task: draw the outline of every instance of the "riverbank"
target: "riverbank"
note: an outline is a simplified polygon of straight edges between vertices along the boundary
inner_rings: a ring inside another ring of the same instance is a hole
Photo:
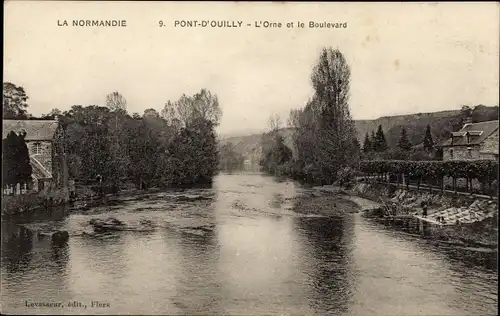
[[[171,189],[167,190],[158,188],[140,189],[132,189],[124,190],[114,193],[109,193],[101,196],[89,189],[79,190],[80,194],[71,200],[63,198],[61,194],[57,192],[46,195],[33,194],[9,196],[3,196],[2,201],[2,216],[8,218],[33,214],[54,207],[69,206],[72,211],[84,211],[96,207],[117,205],[124,201],[132,199],[138,199],[140,200],[147,199],[150,194],[161,192],[169,191],[173,192],[183,190],[181,189]]]
[[[2,217],[10,217],[22,214],[27,214],[53,207],[61,206],[67,204],[69,195],[67,191],[61,190],[57,190],[49,193],[50,194],[43,195],[35,193],[18,195],[2,195],[1,209]]]
[[[496,251],[498,246],[498,225],[497,220],[498,206],[495,200],[479,200],[469,196],[446,196],[424,192],[408,191],[381,184],[373,184],[359,183],[349,190],[345,190],[338,188],[327,187],[320,189],[324,191],[335,192],[354,202],[369,215],[376,217],[394,218],[408,226],[410,222],[421,224],[425,223],[426,230],[423,236],[428,239],[466,247],[478,247],[490,249]],[[429,209],[426,217],[422,217],[423,206]],[[380,210],[385,208],[390,211],[390,216]],[[394,220],[389,223],[394,224]]]

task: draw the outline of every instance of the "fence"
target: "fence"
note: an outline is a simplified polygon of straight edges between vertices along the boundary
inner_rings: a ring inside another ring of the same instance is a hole
[[[451,189],[455,192],[461,192],[485,194],[494,196],[497,195],[498,175],[498,161],[493,160],[433,161],[409,161],[387,160],[360,161],[360,170],[363,175],[371,178],[407,186],[416,185],[418,190],[423,186],[429,188],[443,191]]]
[[[26,183],[22,184],[18,183],[16,186],[10,185],[4,186],[3,191],[3,195],[22,195],[30,193],[30,189],[28,185]]]

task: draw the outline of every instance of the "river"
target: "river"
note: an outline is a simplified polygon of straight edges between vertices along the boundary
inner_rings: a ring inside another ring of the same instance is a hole
[[[51,221],[43,218],[13,223],[2,222],[2,261],[1,276],[2,313],[29,314],[226,314],[388,315],[476,315],[497,314],[497,273],[494,269],[475,264],[470,261],[475,255],[465,255],[456,249],[436,247],[417,237],[388,229],[357,214],[338,216],[296,213],[291,208],[294,198],[309,191],[291,182],[279,182],[270,177],[255,174],[217,175],[212,189],[188,190],[184,192],[164,192],[132,197],[115,206],[99,207],[83,212],[53,211]],[[134,229],[101,236],[86,235],[89,219],[116,217]],[[71,236],[66,247],[53,247],[49,239],[29,231],[65,229]],[[26,307],[34,302],[62,302],[62,307]],[[99,301],[102,307],[91,307],[91,301]]]

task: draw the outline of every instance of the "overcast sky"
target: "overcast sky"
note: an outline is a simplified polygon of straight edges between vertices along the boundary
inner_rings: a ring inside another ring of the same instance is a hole
[[[107,92],[120,91],[128,101],[128,111],[142,113],[148,107],[160,111],[167,100],[177,100],[183,93],[192,94],[205,87],[219,96],[223,112],[219,133],[228,134],[266,129],[268,116],[274,112],[286,117],[290,109],[302,107],[311,95],[310,73],[322,47],[331,46],[343,52],[351,67],[351,113],[355,119],[370,119],[388,115],[455,109],[464,104],[497,105],[499,80],[499,7],[497,3],[388,4],[348,3],[228,3],[94,2],[41,2],[15,1],[5,3],[4,54],[4,80],[23,86],[29,97],[29,112],[35,115],[49,112],[53,108],[67,110],[73,105],[104,104]],[[246,24],[265,20],[285,23],[301,21],[307,24],[305,28],[258,29],[251,27],[225,29],[173,28],[173,21],[183,19],[242,21]],[[114,19],[127,20],[127,28],[57,27],[57,21],[65,19],[71,24],[73,19]],[[308,21],[348,22],[348,29],[309,29]],[[159,19],[168,27],[159,28]]]

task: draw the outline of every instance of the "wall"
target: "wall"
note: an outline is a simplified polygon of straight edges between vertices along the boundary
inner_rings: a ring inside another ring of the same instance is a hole
[[[498,128],[495,132],[485,139],[481,146],[481,152],[485,152],[487,153],[482,153],[482,157],[486,159],[495,158],[494,154],[498,155],[499,151],[499,147],[498,143],[499,139],[499,132]]]
[[[481,145],[470,146],[472,149],[469,156],[468,146],[463,146],[449,147],[443,148],[443,160],[451,160],[450,149],[453,149],[453,160],[481,159],[497,159],[498,157],[499,147],[498,143],[499,139],[499,132],[498,128],[495,132],[488,137],[486,139]]]
[[[53,169],[53,159],[52,161],[53,154],[52,147],[53,149],[52,142],[50,141],[27,141],[27,145],[30,155],[31,156],[32,156],[42,164],[48,171],[52,173]],[[34,155],[34,151],[35,143],[37,143],[41,144],[41,154]]]
[[[480,146],[478,145],[474,145],[472,146],[463,146],[447,147],[443,148],[443,160],[461,160],[476,159],[480,159],[481,157],[479,152],[480,150]],[[453,159],[451,156],[450,152],[451,148],[453,151]],[[472,148],[469,154],[469,152],[468,148]]]
[[[68,187],[69,183],[68,182],[69,178],[68,173],[67,159],[64,150],[64,140],[65,136],[63,128],[60,126],[57,130],[54,137],[53,150],[53,167],[52,171],[53,177],[55,183],[58,188],[63,188]]]

